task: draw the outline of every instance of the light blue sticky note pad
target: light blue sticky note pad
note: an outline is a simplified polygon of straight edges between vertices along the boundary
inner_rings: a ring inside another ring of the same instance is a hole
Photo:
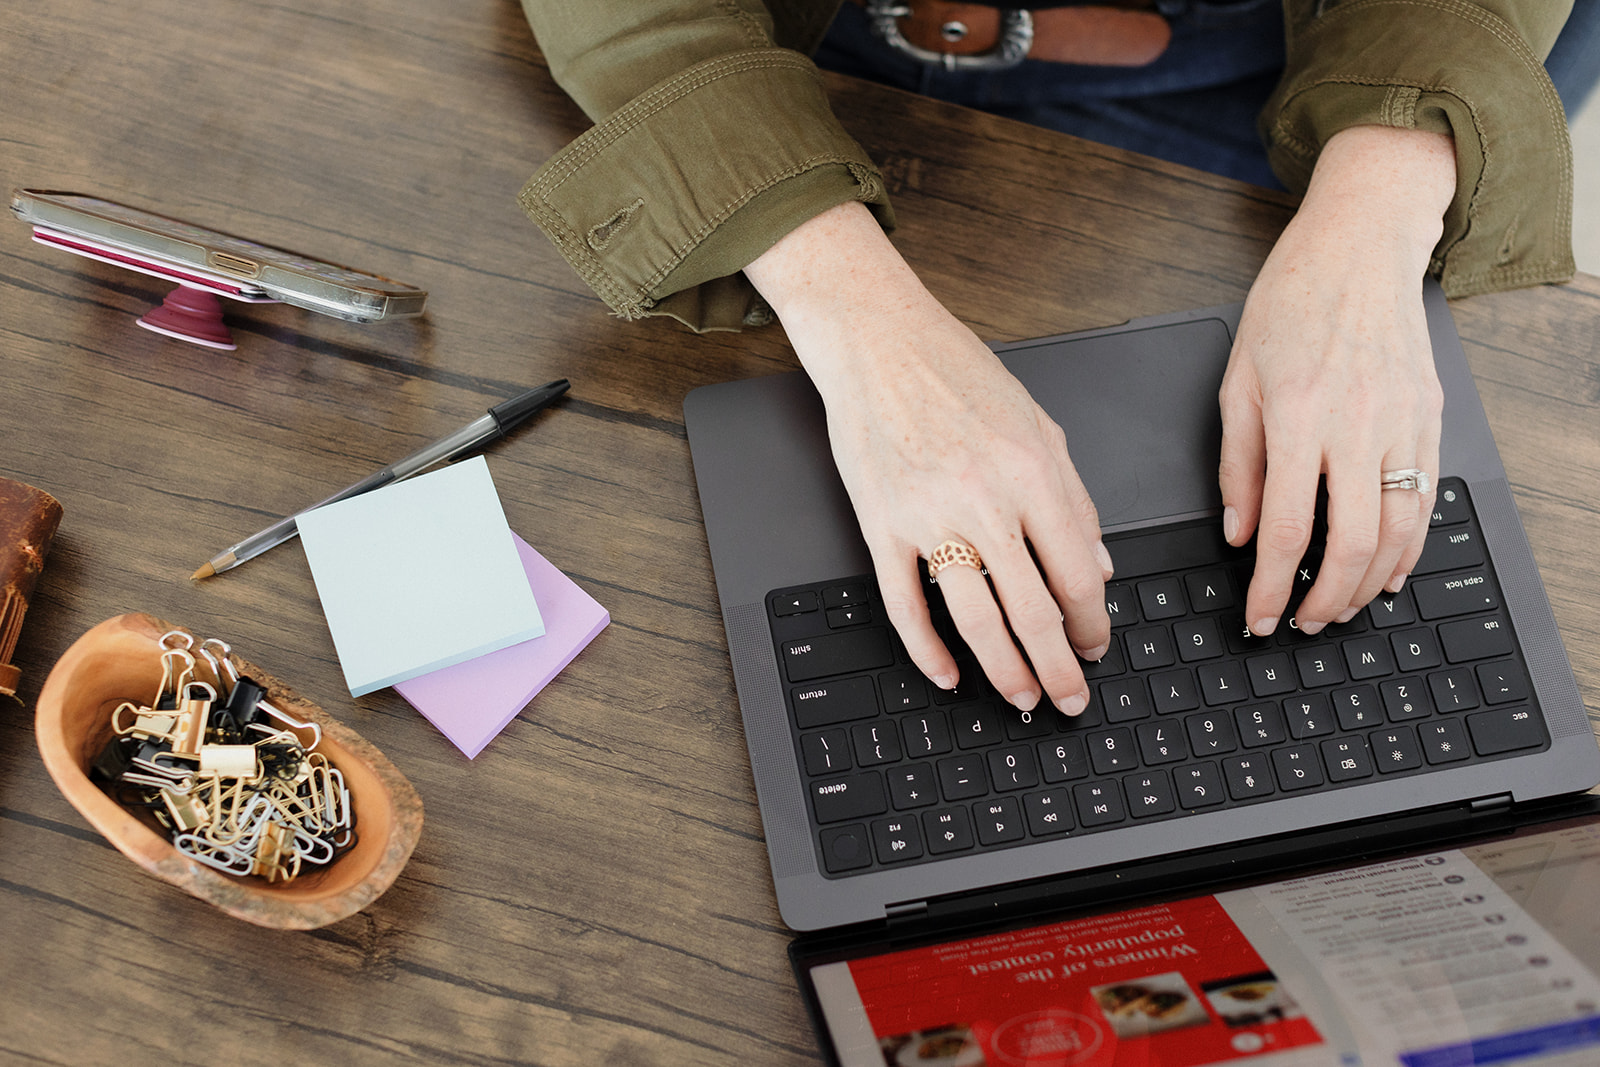
[[[484,457],[479,456],[355,497],[319,508],[297,518],[297,524],[346,681],[355,697],[543,635],[545,628]]]

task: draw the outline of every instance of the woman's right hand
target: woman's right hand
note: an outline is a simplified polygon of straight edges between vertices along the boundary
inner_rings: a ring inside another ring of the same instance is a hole
[[[1064,713],[1079,714],[1090,697],[1078,659],[1099,660],[1109,647],[1110,627],[1103,594],[1112,563],[1101,542],[1096,511],[1071,462],[1061,430],[982,342],[927,292],[862,205],[847,202],[801,225],[746,268],[746,274],[775,310],[826,405],[833,454],[868,546],[889,618],[918,668],[943,689],[957,685],[959,667],[932,627],[916,563],[948,539],[969,544],[979,553],[990,577],[960,564],[943,570],[938,581],[954,623],[994,688],[1018,708],[1033,708],[1043,693]]]

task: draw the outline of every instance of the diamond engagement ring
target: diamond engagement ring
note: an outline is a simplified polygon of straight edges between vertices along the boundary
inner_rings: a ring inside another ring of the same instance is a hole
[[[1431,489],[1431,480],[1428,473],[1419,469],[1412,468],[1382,472],[1381,490],[1399,489],[1404,490],[1413,490],[1425,494]]]

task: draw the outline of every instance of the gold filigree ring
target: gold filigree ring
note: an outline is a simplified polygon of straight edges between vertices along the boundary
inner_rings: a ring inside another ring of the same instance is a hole
[[[948,567],[957,565],[970,567],[977,570],[982,574],[986,574],[981,558],[976,550],[970,545],[959,540],[949,539],[939,544],[928,556],[928,571],[930,579],[937,584],[939,574]]]

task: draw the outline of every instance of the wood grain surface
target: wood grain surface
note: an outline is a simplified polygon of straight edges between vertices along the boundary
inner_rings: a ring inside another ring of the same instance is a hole
[[[518,210],[514,195],[536,166],[587,124],[550,79],[514,0],[284,0],[273,5],[0,0],[0,185],[85,190],[397,278],[431,291],[424,319],[359,327],[284,306],[228,306],[238,352],[221,353],[171,341],[133,326],[169,286],[31,243],[25,226],[0,219],[0,473],[49,489],[66,510],[19,647],[21,700],[0,705],[0,1061],[57,1064],[803,1064],[818,1057],[785,957],[682,423],[680,401],[693,386],[795,367],[779,329],[695,337],[671,322],[614,320]],[[392,890],[358,916],[310,934],[247,927],[142,874],[94,833],[49,783],[34,745],[31,707],[54,660],[89,626],[124,611],[145,611],[222,639],[374,742],[417,786],[428,816],[416,853]],[[1285,196],[843,79],[829,83],[845,123],[887,167],[902,225],[895,239],[938,296],[988,340],[1016,339],[1240,299],[1292,207]],[[185,576],[219,549],[463,424],[523,387],[570,377],[571,397],[488,454],[510,525],[608,608],[614,622],[475,762],[464,758],[392,691],[348,698],[302,552],[292,543],[201,585]],[[1600,572],[1592,565],[1600,468],[1600,279],[1476,299],[1457,307],[1460,325],[1589,707],[1600,704]]]

